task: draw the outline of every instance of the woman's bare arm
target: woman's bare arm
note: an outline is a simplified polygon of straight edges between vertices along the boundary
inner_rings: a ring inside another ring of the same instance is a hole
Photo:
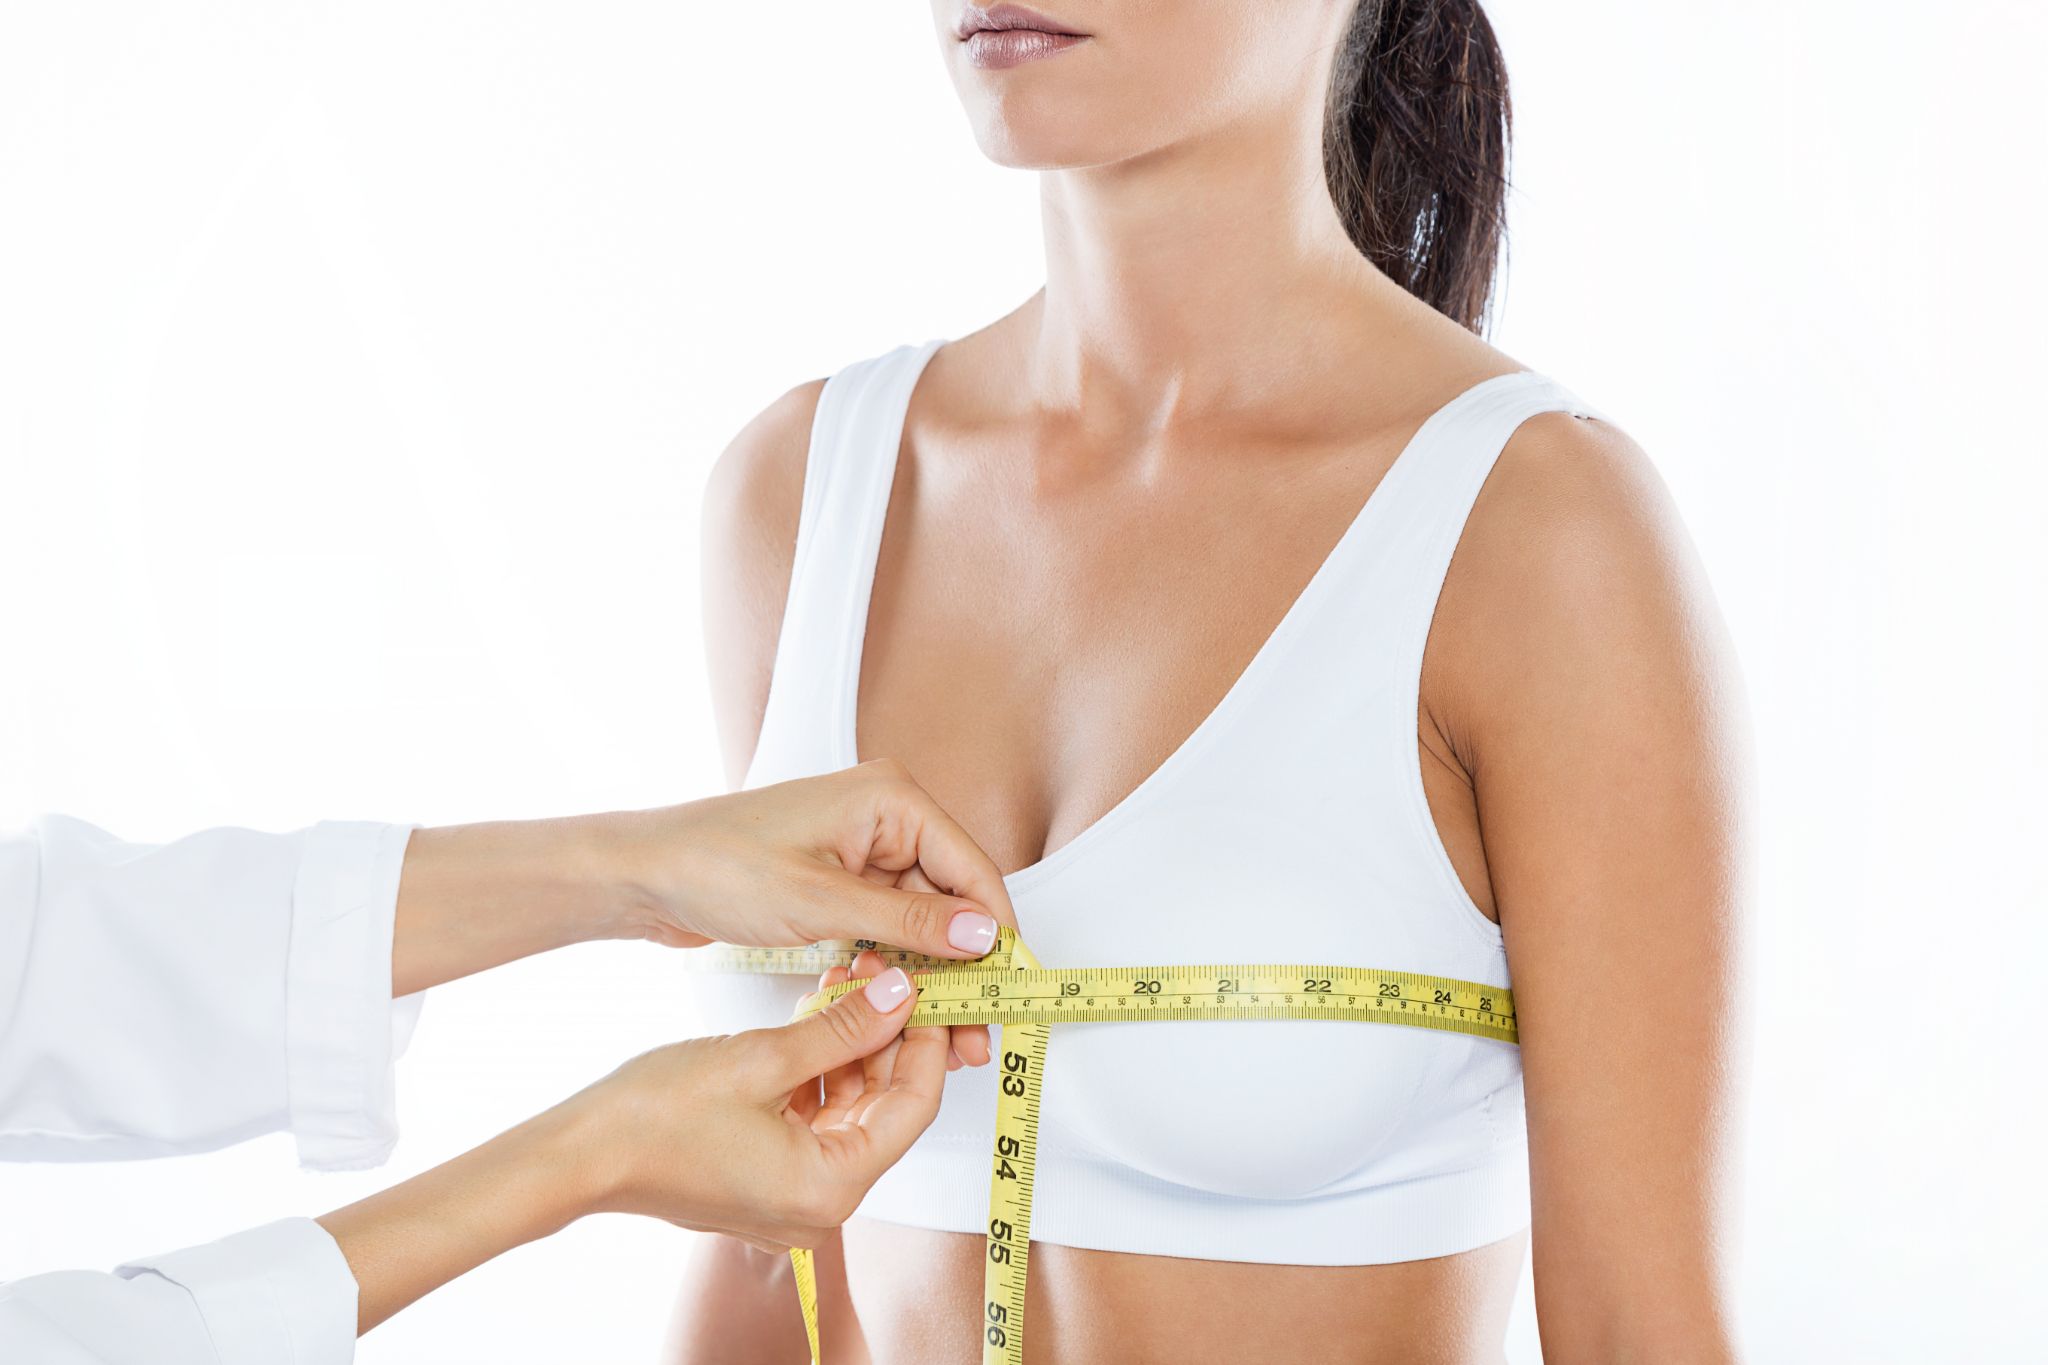
[[[825,380],[818,379],[793,387],[756,415],[733,439],[714,466],[705,491],[701,519],[701,575],[702,611],[711,698],[729,786],[740,786],[760,733],[791,574],[811,425]]]
[[[1748,897],[1752,744],[1738,665],[1703,572],[1662,480],[1639,447],[1611,424],[1546,413],[1521,427],[1483,491],[1445,589],[1424,681],[1432,716],[1470,773],[1520,1017],[1531,1155],[1534,1281],[1545,1358],[1578,1362],[1725,1362],[1736,1357],[1727,1299],[1741,1080],[1747,1051],[1741,1001],[1742,922]]]

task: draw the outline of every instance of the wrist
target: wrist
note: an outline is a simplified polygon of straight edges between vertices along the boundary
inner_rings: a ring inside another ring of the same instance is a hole
[[[625,1192],[632,1182],[630,1157],[620,1139],[620,1124],[610,1092],[615,1077],[607,1077],[530,1120],[524,1127],[529,1129],[537,1164],[550,1171],[557,1199],[547,1215],[560,1219],[560,1227],[590,1214],[625,1211]]]
[[[522,1241],[550,1236],[589,1214],[610,1211],[620,1179],[613,1148],[596,1117],[576,1097],[541,1113],[504,1135],[513,1146],[507,1161],[519,1173],[515,1183],[528,1192]]]
[[[651,939],[688,946],[702,941],[687,924],[686,893],[701,888],[705,864],[701,856],[708,836],[704,817],[710,805],[697,801],[672,806],[587,817],[609,911],[609,937]]]
[[[638,855],[638,812],[617,812],[535,822],[536,827],[546,827],[537,849],[540,859],[561,882],[559,896],[563,912],[565,941],[574,942],[645,937],[654,919]]]

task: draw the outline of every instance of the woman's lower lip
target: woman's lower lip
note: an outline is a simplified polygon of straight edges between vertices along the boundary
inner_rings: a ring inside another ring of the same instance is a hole
[[[985,69],[1008,68],[1055,54],[1084,40],[1085,35],[1052,33],[1031,29],[980,30],[967,37],[966,44],[970,61],[974,66]]]

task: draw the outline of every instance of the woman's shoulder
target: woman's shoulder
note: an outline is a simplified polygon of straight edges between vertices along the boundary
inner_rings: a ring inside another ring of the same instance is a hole
[[[1582,400],[1559,381],[1539,371],[1537,377],[1556,386],[1558,405],[1528,416],[1509,433],[1471,515],[1483,539],[1490,528],[1517,528],[1524,548],[1555,558],[1601,547],[1609,554],[1650,553],[1659,539],[1683,533],[1676,507],[1651,455],[1616,420]]]
[[[819,376],[788,387],[745,422],[714,461],[703,493],[701,525],[707,569],[713,561],[781,559],[785,578],[795,539],[811,428],[827,379]],[[771,564],[749,562],[741,576],[751,579]]]
[[[921,343],[906,343],[850,360],[829,374],[806,379],[782,390],[743,423],[714,461],[703,490],[700,517],[700,574],[702,611],[715,708],[731,765],[751,750],[765,701],[793,569],[814,430],[830,384],[853,385],[911,357]]]
[[[1488,471],[1459,545],[1458,557],[1476,559],[1484,549],[1504,540],[1503,553],[1569,554],[1571,544],[1617,543],[1676,525],[1666,490],[1650,456],[1615,419],[1548,370],[1529,364],[1460,328],[1446,328],[1390,373],[1390,387],[1419,399],[1426,414],[1441,398],[1504,382],[1534,384],[1539,408],[1513,425]],[[1413,412],[1401,419],[1413,427]]]
[[[792,570],[811,426],[826,379],[822,377],[795,384],[770,401],[740,428],[714,462],[703,493],[700,520],[700,572],[701,608],[714,711],[730,777],[737,783],[758,735]]]
[[[1560,407],[1524,419],[1508,437],[1472,508],[1448,572],[1432,632],[1426,682],[1446,711],[1461,714],[1469,733],[1488,715],[1522,715],[1530,692],[1583,693],[1594,677],[1626,674],[1643,688],[1689,690],[1727,661],[1714,659],[1719,613],[1700,557],[1675,499],[1652,458],[1627,430],[1604,414]]]
[[[707,554],[780,556],[785,573],[793,550],[813,432],[829,386],[859,386],[862,380],[910,359],[927,343],[906,342],[886,350],[853,358],[829,374],[806,379],[783,390],[744,423],[712,464],[703,495],[703,529]]]

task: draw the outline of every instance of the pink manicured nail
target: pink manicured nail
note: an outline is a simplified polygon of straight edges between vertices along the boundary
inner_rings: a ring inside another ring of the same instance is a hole
[[[994,946],[997,935],[997,922],[990,916],[977,910],[962,910],[954,915],[949,923],[948,943],[955,948],[979,955],[985,954]]]
[[[891,967],[868,983],[863,992],[871,1006],[881,1013],[891,1012],[910,995],[910,983],[908,977],[900,968]]]

